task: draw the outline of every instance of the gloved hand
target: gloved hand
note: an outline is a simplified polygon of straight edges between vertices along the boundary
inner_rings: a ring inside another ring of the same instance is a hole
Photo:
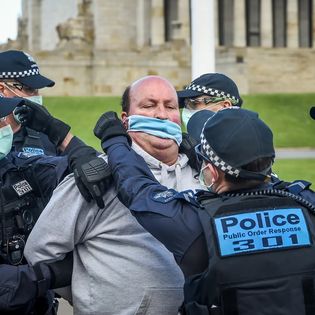
[[[65,138],[68,133],[71,127],[59,119],[53,117],[44,106],[39,105],[35,103],[25,99],[24,101],[24,105],[17,107],[14,111],[14,115],[16,115],[21,124],[30,128],[36,131],[42,132],[46,134],[51,141],[57,146],[59,146]]]
[[[125,136],[128,140],[128,141],[131,146],[132,141],[130,137],[127,133],[125,128],[122,122],[118,117],[116,113],[117,112],[110,111],[103,114],[102,115],[97,122],[94,128],[94,132],[95,136],[101,140],[101,143],[105,142],[104,141],[116,136]],[[104,151],[103,144],[102,146],[102,147]]]
[[[104,208],[103,196],[108,189],[108,188],[112,186],[112,182],[111,171],[107,163],[101,158],[96,157],[97,151],[81,142],[81,144],[77,144],[71,148],[71,142],[70,145],[70,150],[67,150],[68,160],[70,170],[72,170],[74,174],[76,184],[81,194],[88,203],[93,199],[95,200],[99,208]]]
[[[199,172],[201,165],[197,158],[197,156],[195,152],[195,147],[198,143],[196,140],[187,133],[182,133],[182,140],[181,144],[179,148],[179,152],[182,153],[186,154],[189,160],[188,163],[192,168]]]

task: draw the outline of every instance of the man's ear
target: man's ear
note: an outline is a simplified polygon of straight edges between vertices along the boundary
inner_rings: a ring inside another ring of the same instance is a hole
[[[124,110],[121,114],[121,119],[125,128],[128,129],[128,123],[127,121],[128,115]]]
[[[222,108],[227,108],[232,107],[232,104],[230,100],[224,100],[222,106],[224,107]]]
[[[218,169],[211,163],[208,163],[208,167],[211,173],[212,183],[213,183],[217,182],[220,176]]]
[[[4,92],[5,87],[3,82],[0,82],[0,93],[3,94]]]

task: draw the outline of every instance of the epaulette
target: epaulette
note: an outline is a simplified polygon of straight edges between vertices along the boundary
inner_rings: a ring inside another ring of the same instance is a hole
[[[297,180],[290,183],[286,186],[286,189],[290,192],[294,194],[299,194],[304,190],[308,189],[311,185],[311,183],[307,181],[301,180]]]

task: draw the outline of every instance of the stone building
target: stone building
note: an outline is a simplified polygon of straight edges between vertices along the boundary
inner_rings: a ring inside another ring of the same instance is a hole
[[[1,50],[12,48],[22,49],[31,53],[38,61],[42,72],[54,79],[57,83],[53,89],[46,89],[49,95],[120,95],[125,87],[132,81],[144,75],[155,74],[167,77],[178,89],[191,81],[191,4],[189,0],[22,0],[23,6],[17,39],[1,46]],[[242,93],[301,92],[315,92],[315,0],[214,0],[214,10],[216,33],[216,71],[230,75],[238,84]]]

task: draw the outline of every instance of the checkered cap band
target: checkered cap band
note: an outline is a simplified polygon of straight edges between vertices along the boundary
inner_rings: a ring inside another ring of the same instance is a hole
[[[35,67],[31,69],[18,72],[11,71],[9,72],[0,72],[0,78],[3,79],[13,79],[23,77],[27,77],[40,74],[39,73],[39,68],[37,67]]]
[[[239,101],[239,99],[232,95],[228,93],[226,93],[217,89],[209,88],[208,87],[194,84],[191,84],[184,89],[189,90],[191,90],[203,93],[204,94],[206,94],[217,97],[227,98],[231,99],[236,105]]]
[[[212,163],[221,170],[225,173],[226,173],[235,177],[239,177],[240,172],[239,170],[231,166],[220,158],[211,147],[207,141],[202,131],[200,138],[201,136],[201,144],[202,150]]]

